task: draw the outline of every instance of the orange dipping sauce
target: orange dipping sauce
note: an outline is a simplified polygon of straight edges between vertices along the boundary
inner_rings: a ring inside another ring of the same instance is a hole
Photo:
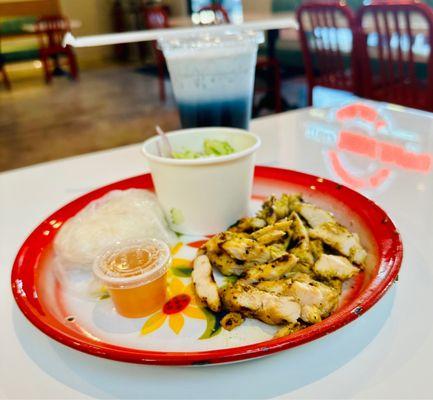
[[[166,273],[163,276],[152,282],[135,288],[125,289],[108,289],[116,309],[120,315],[131,318],[138,318],[148,316],[160,308],[166,302]]]
[[[94,266],[94,273],[107,287],[115,307],[120,315],[131,318],[145,317],[159,309],[166,300],[166,273],[170,259],[170,250],[165,243],[155,239],[148,239],[140,241],[132,241],[114,246],[96,260]]]

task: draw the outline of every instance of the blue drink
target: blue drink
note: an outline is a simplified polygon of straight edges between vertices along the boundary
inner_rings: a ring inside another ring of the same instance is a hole
[[[213,126],[234,127],[243,129],[247,129],[250,117],[251,103],[250,98],[240,98],[232,100],[196,103],[192,103],[183,102],[178,104],[182,126],[183,128],[200,127]]]
[[[183,128],[214,126],[235,127],[247,130],[251,114],[255,67],[258,44],[263,41],[263,33],[247,32],[225,32],[212,35],[205,34],[177,39],[166,39],[158,41],[165,56],[181,118]]]

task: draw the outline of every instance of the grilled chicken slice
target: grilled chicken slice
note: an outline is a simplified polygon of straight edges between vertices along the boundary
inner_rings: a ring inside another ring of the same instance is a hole
[[[285,256],[287,255],[287,248],[288,242],[287,240],[280,243],[275,243],[271,245],[267,246],[270,252],[271,258],[269,261],[272,261],[280,259]]]
[[[293,212],[289,218],[292,222],[292,232],[291,243],[296,243],[295,247],[290,250],[290,253],[294,255],[299,259],[299,263],[304,264],[311,267],[314,263],[314,258],[311,252],[310,247],[310,241],[309,237],[308,232],[304,224],[296,212]]]
[[[307,229],[297,213],[295,212],[294,212],[290,215],[289,220],[291,221],[292,235],[292,241],[299,242],[297,243],[302,243],[304,242],[309,243],[309,237]]]
[[[321,240],[317,239],[312,239],[314,240],[310,240],[309,244],[311,253],[315,261],[319,259],[320,257],[324,252],[323,246],[323,242]]]
[[[286,250],[288,239],[280,243],[276,243],[266,246],[251,238],[250,235],[244,233],[224,232],[209,239],[198,251],[199,255],[207,255],[212,265],[220,270],[223,275],[235,275],[239,276],[243,274],[245,270],[258,264],[262,264],[276,260],[287,254]]]
[[[222,300],[225,307],[233,312],[238,312],[246,316],[257,318],[264,322],[272,325],[276,325],[284,323],[295,323],[300,316],[301,308],[299,304],[291,297],[283,296],[279,296],[262,291],[250,285],[239,283],[228,287],[222,292]]]
[[[249,234],[242,232],[236,232],[226,231],[218,234],[212,237],[205,243],[199,248],[205,252],[218,252],[222,249],[222,245],[229,240],[234,239],[246,239],[251,238]]]
[[[287,217],[293,210],[295,205],[301,200],[301,196],[297,194],[292,195],[282,194],[280,198],[274,196],[270,196],[263,204],[262,209],[257,213],[257,217],[266,220],[267,224],[273,224],[279,220]]]
[[[339,293],[338,291],[320,282],[313,280],[309,275],[300,273],[291,273],[291,278],[282,279],[275,281],[266,281],[260,282],[255,285],[256,288],[276,295],[293,297],[301,306],[301,312],[300,317],[304,322],[312,324],[319,322],[325,317],[336,307]]]
[[[314,272],[319,276],[328,279],[332,279],[336,278],[342,280],[346,280],[357,274],[359,272],[359,268],[356,267],[345,257],[334,255],[322,254],[318,261],[315,264],[313,268]]]
[[[306,305],[318,305],[324,302],[324,296],[322,292],[319,288],[315,287],[309,283],[294,281],[290,287],[290,294],[298,300],[301,304]]]
[[[234,236],[238,234],[232,234],[231,237],[220,246],[228,255],[237,260],[245,262],[248,267],[259,264],[267,263],[275,260],[286,254],[286,245],[284,244],[277,243],[267,246],[260,243],[253,239],[240,236]]]
[[[220,271],[224,275],[228,276],[232,275],[241,276],[245,271],[247,267],[244,262],[236,261],[223,251],[219,251],[219,253],[210,252],[206,253],[212,265]]]
[[[341,280],[337,279],[331,279],[326,282],[327,286],[328,286],[335,290],[338,294],[339,296],[342,292],[343,283]]]
[[[261,244],[267,245],[278,241],[288,236],[288,233],[282,230],[274,229],[268,232],[269,233],[264,234],[257,238],[257,241]]]
[[[292,254],[287,254],[275,262],[261,265],[258,265],[247,270],[245,278],[248,282],[253,283],[261,281],[270,281],[279,280],[292,270],[298,261],[298,258]]]
[[[251,236],[256,239],[274,230],[281,230],[286,232],[290,232],[291,227],[292,223],[293,222],[286,218],[274,223],[276,224],[269,225],[258,230],[252,233]]]
[[[204,254],[211,252],[216,253],[220,252],[220,244],[222,244],[225,237],[221,233],[219,234],[214,236],[207,241],[200,247],[199,252],[199,253]]]
[[[213,275],[211,263],[206,255],[199,255],[194,261],[192,274],[191,275],[197,296],[214,312],[219,312],[221,309],[221,303],[216,283]]]
[[[320,303],[315,305],[320,309],[322,318],[327,317],[337,308],[341,291],[331,286],[329,286],[324,283],[315,280],[309,284],[319,289],[322,293],[323,297],[323,301]]]
[[[229,231],[234,232],[247,232],[249,233],[257,230],[262,228],[266,226],[266,221],[263,219],[255,217],[246,217],[248,218],[243,218],[236,222],[233,226],[229,228]]]
[[[331,213],[320,208],[312,204],[299,202],[295,208],[298,213],[306,220],[310,227],[315,228],[325,223],[332,222],[336,222],[335,218]]]
[[[214,236],[201,246],[197,253],[199,255],[207,255],[213,267],[216,267],[224,275],[234,275],[238,276],[242,275],[246,267],[243,261],[236,260],[229,256],[221,247],[224,242],[234,234],[230,232],[223,232]],[[236,237],[248,237],[248,234],[239,233],[241,234],[236,234]]]
[[[320,322],[322,320],[321,313],[320,309],[317,307],[313,305],[301,305],[301,317],[300,317],[303,321],[308,323],[313,324]]]
[[[268,262],[271,258],[270,250],[265,246],[252,239],[240,237],[232,236],[229,240],[225,241],[221,246],[230,256],[238,260],[245,261],[253,261],[257,263],[264,263]]]
[[[334,222],[328,222],[310,230],[309,234],[311,238],[320,239],[326,244],[333,248],[343,255],[349,258],[349,260],[359,265],[365,261],[367,254],[361,245],[358,235],[355,233],[350,233],[346,228],[339,224]]]
[[[313,280],[311,277],[309,282],[294,281],[290,287],[289,291],[289,295],[293,296],[301,305],[302,309],[301,314],[301,319],[309,323],[315,323],[322,318],[326,317],[334,310],[338,303],[338,292],[334,289],[320,282]],[[316,316],[319,315],[320,319]]]
[[[263,244],[268,244],[277,241],[282,238],[289,236],[291,231],[292,221],[287,219],[283,219],[276,223],[271,225],[269,225],[252,233],[251,236],[259,242]]]
[[[281,280],[269,281],[263,281],[258,283],[254,285],[257,289],[270,293],[277,295],[284,296],[289,296],[289,292],[291,283],[291,281],[287,279],[279,279]]]
[[[286,325],[282,327],[275,333],[274,338],[278,338],[290,335],[291,334],[295,333],[302,329],[306,327],[306,324],[303,324],[298,322],[296,323],[291,323]]]
[[[290,280],[290,282],[298,281],[301,282],[309,283],[313,281],[313,279],[310,274],[300,272],[298,271],[293,271],[295,272],[290,272],[287,274],[286,275],[286,279]]]

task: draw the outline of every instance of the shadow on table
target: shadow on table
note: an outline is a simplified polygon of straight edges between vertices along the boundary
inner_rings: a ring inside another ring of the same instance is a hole
[[[35,330],[14,305],[13,317],[16,335],[27,354],[43,371],[70,388],[87,395],[102,398],[202,398],[269,398],[293,391],[321,379],[349,362],[371,342],[383,327],[393,307],[395,292],[394,287],[372,310],[349,325],[325,337],[305,345],[264,358],[242,363],[220,366],[187,368],[183,367],[165,367],[138,365],[110,361],[92,356],[73,350],[54,341]]]

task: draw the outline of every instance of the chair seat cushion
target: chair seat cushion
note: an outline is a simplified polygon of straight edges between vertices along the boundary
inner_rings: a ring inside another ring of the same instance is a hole
[[[12,35],[25,33],[22,28],[23,25],[28,24],[34,24],[38,18],[35,16],[23,16],[21,17],[14,17],[0,18],[0,36],[5,35]]]
[[[5,62],[15,62],[39,59],[39,45],[38,41],[36,37],[33,38],[22,38],[7,40],[2,41],[1,46],[1,53],[3,58]]]
[[[25,50],[22,50],[4,53],[2,53],[2,58],[5,63],[11,63],[15,62],[32,60],[39,59],[39,50],[37,49],[29,49]]]

